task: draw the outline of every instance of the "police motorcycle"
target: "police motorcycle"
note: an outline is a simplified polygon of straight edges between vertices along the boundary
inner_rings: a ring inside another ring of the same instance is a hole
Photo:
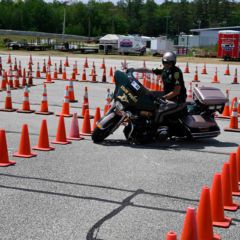
[[[98,122],[93,132],[92,137],[93,142],[97,143],[101,142],[111,134],[118,129],[120,125],[124,126],[124,134],[129,143],[140,144],[156,141],[164,141],[170,138],[184,138],[189,139],[210,138],[217,137],[220,133],[220,129],[214,118],[216,112],[222,113],[225,104],[227,100],[221,90],[211,87],[195,87],[193,90],[193,101],[185,103],[176,108],[161,98],[162,93],[150,91],[143,86],[134,76],[134,72],[144,72],[149,75],[153,71],[146,69],[135,69],[131,68],[126,70],[126,72],[118,71],[115,72],[115,90],[112,99],[112,106],[105,115]]]

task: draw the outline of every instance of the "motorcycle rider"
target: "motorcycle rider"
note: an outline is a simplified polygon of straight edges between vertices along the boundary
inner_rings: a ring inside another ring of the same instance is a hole
[[[175,66],[176,62],[176,54],[172,52],[167,52],[162,56],[163,69],[157,69],[157,68],[152,70],[154,74],[159,75],[161,75],[162,81],[163,79],[164,89],[164,95],[161,97],[165,100],[169,100],[179,104],[187,102],[186,101],[186,90],[185,86],[182,72],[179,68]]]

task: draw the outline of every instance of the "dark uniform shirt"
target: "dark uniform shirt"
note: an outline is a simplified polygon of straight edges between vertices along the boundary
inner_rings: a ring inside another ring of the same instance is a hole
[[[175,87],[180,85],[181,86],[180,93],[179,95],[169,100],[179,103],[184,103],[186,100],[187,95],[186,94],[186,90],[183,78],[183,76],[182,72],[178,67],[174,66],[169,69],[158,69],[154,71],[156,75],[161,75],[163,81],[164,87],[164,95],[165,95],[173,91]]]

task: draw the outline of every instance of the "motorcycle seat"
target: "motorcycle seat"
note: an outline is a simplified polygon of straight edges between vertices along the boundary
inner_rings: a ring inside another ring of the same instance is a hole
[[[186,111],[187,103],[178,104],[174,102],[168,102],[168,103],[164,105],[160,105],[160,107],[157,111],[155,121],[159,123],[162,122],[165,117],[168,116],[181,112],[182,111],[183,113],[185,109]]]

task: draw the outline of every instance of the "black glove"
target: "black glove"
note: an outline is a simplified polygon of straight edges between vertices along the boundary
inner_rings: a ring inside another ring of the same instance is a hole
[[[156,75],[161,75],[162,73],[162,69],[154,68],[156,69],[152,69],[152,72]]]

